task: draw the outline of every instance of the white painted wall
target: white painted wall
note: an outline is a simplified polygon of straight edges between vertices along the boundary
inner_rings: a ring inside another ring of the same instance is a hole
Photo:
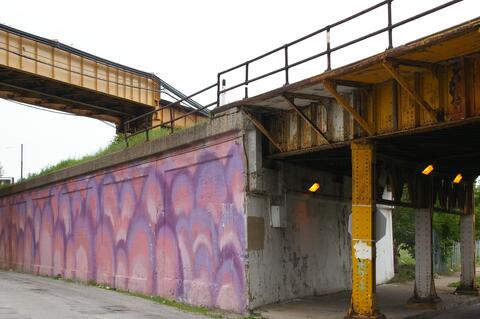
[[[381,284],[386,283],[394,277],[394,263],[393,240],[392,217],[392,207],[383,205],[377,205],[376,220],[384,220],[381,226],[377,221],[376,227],[377,238],[376,249],[377,258],[376,261],[376,283]],[[381,232],[384,233],[383,237],[379,238],[379,227],[383,227],[385,231]]]
[[[350,199],[343,196],[351,187],[349,178],[336,183],[333,175],[305,169],[286,164],[278,178],[264,178],[264,180],[276,181],[281,186],[279,193],[286,191],[286,198],[283,194],[273,198],[268,194],[257,194],[251,193],[247,195],[247,215],[265,218],[265,233],[263,250],[248,250],[248,278],[250,302],[249,307],[253,308],[266,304],[311,295],[318,295],[350,289],[351,262],[350,238],[348,234],[348,217],[350,213]],[[280,203],[286,206],[287,222],[286,228],[270,228],[269,206]],[[301,180],[306,177],[320,181],[323,195],[304,193]],[[273,174],[270,170],[266,174]]]

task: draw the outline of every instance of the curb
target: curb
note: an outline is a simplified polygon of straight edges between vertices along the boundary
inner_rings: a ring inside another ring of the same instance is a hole
[[[404,317],[404,319],[426,319],[433,318],[447,310],[458,308],[462,306],[471,306],[475,305],[480,304],[480,297],[475,297],[477,298],[469,298],[468,300],[451,303],[447,305],[444,304],[440,309],[426,311],[422,313],[408,316]]]

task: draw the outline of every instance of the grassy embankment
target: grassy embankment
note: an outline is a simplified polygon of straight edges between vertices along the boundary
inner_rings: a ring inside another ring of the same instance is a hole
[[[117,135],[114,140],[110,142],[107,146],[100,149],[92,154],[88,154],[82,157],[78,158],[71,158],[63,160],[54,165],[50,165],[44,168],[39,172],[31,174],[24,180],[26,180],[41,176],[44,176],[57,171],[77,165],[83,163],[94,160],[103,156],[123,150],[127,147],[124,137],[121,135]],[[149,131],[149,141],[169,134],[171,130],[163,128],[157,128]],[[143,134],[139,134],[129,138],[129,147],[139,144],[146,141],[146,136],[143,132]]]

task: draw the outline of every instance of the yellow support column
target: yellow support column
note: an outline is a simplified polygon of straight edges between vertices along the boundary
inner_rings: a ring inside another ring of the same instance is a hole
[[[352,289],[351,306],[348,314],[346,318],[385,318],[385,316],[377,311],[375,304],[375,248],[374,225],[374,210],[375,206],[374,193],[374,158],[375,154],[374,147],[371,143],[365,142],[355,142],[351,144],[352,160]]]

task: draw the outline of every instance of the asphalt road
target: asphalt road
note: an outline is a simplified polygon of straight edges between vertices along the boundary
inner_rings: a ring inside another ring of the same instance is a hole
[[[0,319],[54,319],[58,318],[69,319],[99,318],[103,319],[118,318],[131,318],[135,319],[146,318],[171,319],[205,319],[206,317],[181,311],[175,308],[161,305],[148,300],[98,288],[30,275],[0,271]]]
[[[480,317],[480,304],[475,305],[463,307],[453,309],[440,314],[434,317],[436,319],[479,319]]]

